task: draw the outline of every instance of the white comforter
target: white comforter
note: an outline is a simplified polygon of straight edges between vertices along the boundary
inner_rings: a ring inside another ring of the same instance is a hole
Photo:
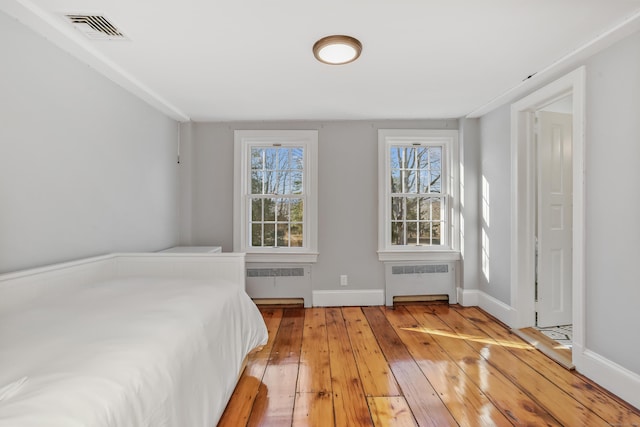
[[[52,290],[46,295],[0,313],[0,427],[147,426],[208,427],[216,425],[234,388],[244,356],[253,348],[266,343],[267,331],[259,311],[243,290],[233,283],[166,279],[118,279],[85,286]]]

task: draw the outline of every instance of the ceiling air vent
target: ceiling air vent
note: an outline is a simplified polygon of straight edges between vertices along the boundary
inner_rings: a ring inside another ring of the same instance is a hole
[[[69,14],[65,15],[74,26],[88,37],[88,38],[96,40],[122,40],[127,39],[125,35],[103,16],[97,15]]]

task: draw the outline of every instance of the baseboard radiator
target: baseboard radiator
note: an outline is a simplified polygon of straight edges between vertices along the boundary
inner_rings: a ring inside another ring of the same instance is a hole
[[[260,301],[266,303],[287,304],[293,301],[297,301],[304,300],[304,307],[310,307],[312,302],[311,277],[311,265],[305,265],[261,264],[263,263],[247,263],[246,274],[246,290],[249,296],[256,301]]]
[[[424,301],[447,301],[451,304],[457,303],[456,279],[456,272],[457,262],[386,262],[385,267],[385,304],[391,307],[394,303],[394,298],[397,302]]]

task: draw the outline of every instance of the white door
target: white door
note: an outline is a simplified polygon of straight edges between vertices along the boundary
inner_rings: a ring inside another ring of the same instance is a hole
[[[545,112],[537,112],[538,124],[538,201],[538,217],[537,314],[537,326],[542,327],[571,324],[572,318],[572,116],[568,114]]]

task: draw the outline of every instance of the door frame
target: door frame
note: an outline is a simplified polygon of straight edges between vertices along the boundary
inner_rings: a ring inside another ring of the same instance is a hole
[[[533,116],[536,111],[568,95],[573,95],[573,160],[573,230],[572,243],[573,247],[572,264],[573,363],[577,365],[576,361],[580,356],[584,347],[585,303],[585,202],[584,192],[585,147],[585,68],[581,67],[512,104],[511,109],[511,252],[510,265],[512,321],[511,326],[517,329],[535,325],[535,223],[536,219],[535,188],[536,173],[535,169],[534,124]]]

